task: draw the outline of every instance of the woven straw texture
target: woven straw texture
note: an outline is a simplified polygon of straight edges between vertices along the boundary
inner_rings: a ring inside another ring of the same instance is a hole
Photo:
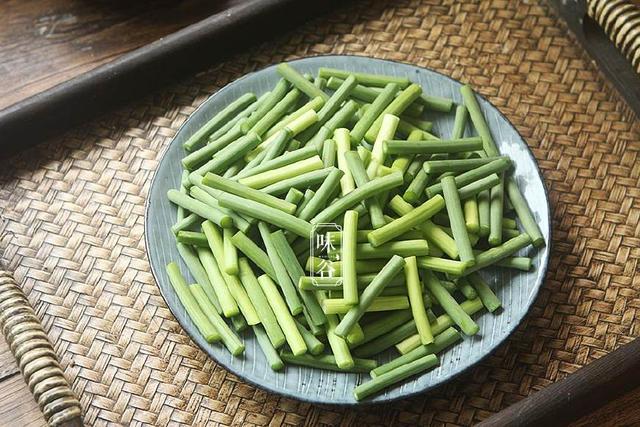
[[[55,346],[66,375],[80,399],[86,423],[100,425],[109,423],[169,425],[176,422],[197,425],[360,425],[471,424],[545,386],[627,342],[639,334],[640,276],[635,275],[640,254],[638,219],[640,215],[640,128],[627,108],[572,39],[544,1],[403,1],[391,2],[358,2],[304,25],[299,30],[233,58],[206,72],[1,164],[0,205],[3,259],[23,288]],[[476,368],[427,395],[391,405],[354,410],[310,405],[268,394],[242,382],[211,361],[188,339],[168,310],[150,274],[143,241],[144,202],[154,170],[164,149],[187,116],[211,93],[245,73],[290,58],[328,53],[368,55],[427,66],[473,85],[507,115],[534,150],[551,195],[554,234],[552,262],[537,303],[514,335]]]

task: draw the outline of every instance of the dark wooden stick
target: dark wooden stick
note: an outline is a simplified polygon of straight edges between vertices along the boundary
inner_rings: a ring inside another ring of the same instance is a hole
[[[46,138],[108,110],[121,105],[162,86],[179,77],[189,75],[210,65],[250,45],[263,42],[270,37],[291,29],[322,11],[331,9],[340,3],[336,0],[326,0],[313,2],[290,0],[248,0],[233,3],[228,9],[187,27],[155,42],[122,56],[116,60],[0,111],[0,157],[5,157],[34,145]]]
[[[565,425],[569,422],[575,420],[636,387],[640,384],[640,339],[636,339],[630,343],[625,345],[568,376],[564,379],[553,384],[494,415],[477,425],[484,427],[512,426],[544,426]]]

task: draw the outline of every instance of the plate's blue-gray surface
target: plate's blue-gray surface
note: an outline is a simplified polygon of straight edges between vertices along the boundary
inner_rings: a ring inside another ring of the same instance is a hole
[[[180,160],[185,154],[182,145],[185,140],[218,111],[242,94],[251,91],[259,95],[272,88],[279,78],[273,66],[246,76],[223,88],[200,106],[180,130],[162,158],[153,182],[148,201],[145,224],[146,243],[152,270],[164,297],[176,318],[198,345],[216,361],[246,380],[268,390],[299,399],[321,403],[338,404],[355,404],[351,391],[355,385],[368,380],[368,375],[348,374],[291,366],[279,374],[271,371],[251,333],[245,333],[246,353],[244,357],[234,358],[220,345],[207,344],[200,336],[177,299],[165,274],[165,265],[171,261],[178,261],[184,274],[188,273],[178,254],[170,228],[175,221],[176,211],[166,198],[167,189],[179,187],[181,172]],[[549,252],[546,247],[537,252],[530,248],[522,253],[533,255],[534,267],[530,273],[503,269],[488,270],[483,273],[504,303],[504,310],[495,316],[486,312],[476,318],[481,332],[475,337],[465,337],[464,341],[441,354],[441,363],[438,368],[382,393],[370,401],[386,401],[425,391],[441,384],[477,362],[493,350],[514,330],[528,310],[537,294],[545,273]],[[499,111],[482,98],[480,103],[501,152],[511,157],[515,163],[515,176],[533,211],[547,242],[549,242],[549,209],[544,186],[532,155],[520,135]],[[300,71],[314,73],[321,66],[335,67],[349,70],[401,76],[406,76],[423,86],[425,93],[448,97],[460,102],[459,83],[439,73],[409,65],[360,57],[342,56],[326,56],[301,59],[291,64]],[[431,114],[435,133],[445,137],[451,134],[454,114]],[[391,356],[386,355],[382,362]]]

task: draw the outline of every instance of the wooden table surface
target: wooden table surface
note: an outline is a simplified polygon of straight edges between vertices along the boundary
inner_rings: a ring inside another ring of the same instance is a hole
[[[223,9],[230,1],[180,0],[131,1],[121,0],[5,0],[0,3],[0,73],[3,83],[0,87],[0,109],[110,61],[122,54],[149,43]]]
[[[0,87],[0,110],[114,59],[123,54],[160,38],[223,9],[231,1],[182,0],[178,1],[170,0],[5,0],[0,3],[0,75],[3,83]],[[44,418],[23,379],[5,340],[0,333],[0,427],[18,426],[25,427],[46,425]]]
[[[116,58],[120,55],[184,27],[224,8],[225,1],[184,0],[177,2],[171,0],[139,1],[134,2],[119,0],[9,0],[0,3],[0,73],[4,81],[0,88],[0,109],[8,106]],[[3,337],[0,334],[0,426],[42,426],[47,424],[23,379]],[[640,387],[615,400],[576,422],[574,426],[615,426],[636,424],[640,418]]]

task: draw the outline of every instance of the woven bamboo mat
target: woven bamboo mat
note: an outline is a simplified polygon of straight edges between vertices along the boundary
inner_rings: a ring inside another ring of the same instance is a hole
[[[305,25],[296,32],[235,57],[209,71],[76,130],[2,164],[0,182],[1,245],[3,257],[40,316],[82,404],[87,423],[98,425],[110,423],[168,425],[174,423],[236,425],[358,425],[471,424],[547,385],[640,335],[638,318],[640,275],[635,275],[640,255],[639,225],[640,211],[640,126],[543,1],[402,1],[394,2],[363,1]],[[167,309],[151,276],[143,242],[144,200],[160,156],[181,123],[210,93],[247,72],[290,58],[328,53],[368,55],[427,66],[473,85],[507,115],[529,143],[542,169],[552,202],[554,235],[552,260],[545,284],[533,309],[514,335],[480,365],[445,386],[423,396],[386,406],[350,410],[310,405],[268,394],[244,383],[208,359],[186,336]]]

